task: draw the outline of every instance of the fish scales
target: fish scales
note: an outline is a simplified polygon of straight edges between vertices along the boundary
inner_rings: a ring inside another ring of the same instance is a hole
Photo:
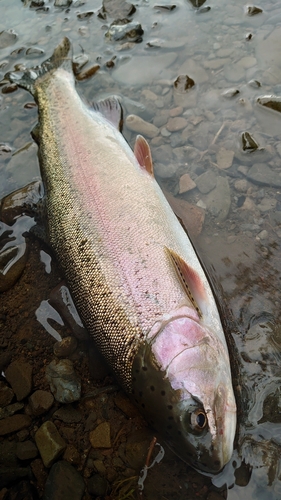
[[[95,111],[83,102],[76,91],[69,54],[71,49],[69,40],[65,38],[51,57],[42,66],[26,72],[18,83],[32,92],[38,104],[39,120],[38,138],[40,163],[45,190],[46,221],[50,243],[63,270],[75,303],[82,320],[126,390],[150,401],[147,413],[151,422],[161,431],[175,452],[198,468],[217,472],[231,457],[236,421],[236,407],[233,392],[227,347],[215,301],[206,277],[191,243],[151,173],[151,168],[140,165],[137,146],[135,155],[116,127],[107,119],[111,117],[116,124],[117,101],[108,101]],[[146,158],[150,157],[149,146],[140,138],[135,145],[144,147]],[[104,107],[107,118],[99,112]],[[141,398],[140,407],[146,407]],[[153,392],[159,384],[156,396]]]

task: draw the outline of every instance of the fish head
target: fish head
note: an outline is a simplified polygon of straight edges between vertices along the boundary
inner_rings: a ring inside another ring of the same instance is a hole
[[[136,355],[133,366],[133,394],[136,402],[152,426],[162,434],[169,447],[182,459],[200,471],[217,474],[231,458],[236,428],[236,405],[232,385],[227,348],[225,344],[207,328],[192,318],[184,316],[170,320],[160,328],[158,332],[144,342]]]

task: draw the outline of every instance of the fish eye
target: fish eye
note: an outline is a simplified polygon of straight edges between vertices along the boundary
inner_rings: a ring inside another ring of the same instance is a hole
[[[203,409],[196,409],[191,415],[191,426],[193,429],[193,430],[201,432],[206,426],[207,424],[207,418],[206,414]]]

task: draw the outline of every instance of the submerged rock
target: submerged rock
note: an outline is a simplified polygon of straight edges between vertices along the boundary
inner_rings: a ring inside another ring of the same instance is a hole
[[[107,18],[107,15],[113,18],[118,19],[126,18],[133,15],[136,11],[136,7],[132,4],[123,0],[115,0],[114,2],[111,0],[103,0],[102,4],[102,8],[98,12],[98,17],[105,19]]]
[[[138,116],[132,114],[127,116],[125,123],[129,130],[136,132],[136,133],[144,135],[146,137],[152,138],[158,135],[159,133],[159,129],[154,125],[144,120]]]
[[[63,453],[66,448],[66,443],[59,433],[55,425],[50,421],[45,421],[42,425],[38,430],[35,435],[35,440],[45,467],[50,467],[57,458]]]
[[[17,40],[18,39],[18,35],[11,29],[7,30],[5,30],[0,32],[0,49],[2,49],[14,44]]]
[[[6,379],[12,387],[12,388],[16,395],[18,401],[20,401],[29,395],[32,389],[32,367],[29,363],[18,360],[16,360],[9,365],[5,372]]]
[[[0,436],[2,436],[19,431],[20,430],[29,427],[31,423],[31,419],[28,415],[16,414],[18,415],[13,415],[7,418],[0,420]]]
[[[281,186],[281,176],[279,172],[275,172],[269,167],[265,164],[260,163],[256,163],[250,168],[246,174],[246,177],[252,181],[258,184],[280,188]]]
[[[37,390],[30,396],[29,400],[29,404],[33,415],[38,416],[43,414],[47,412],[52,406],[54,401],[54,397],[53,396],[50,392],[41,390]]]
[[[144,32],[140,24],[138,23],[133,22],[129,23],[117,24],[112,24],[109,29],[104,35],[111,41],[117,41],[128,40],[132,42],[142,42],[142,36]]]
[[[211,191],[207,196],[206,200],[206,204],[207,208],[216,219],[218,222],[222,222],[227,218],[230,208],[231,203],[230,190],[228,180],[224,177],[218,177],[217,182],[216,188]]]
[[[43,500],[81,500],[83,496],[85,488],[85,484],[83,479],[74,467],[64,460],[62,460],[53,465],[51,469],[50,473],[46,482]]]
[[[100,424],[94,429],[94,430],[90,432],[89,437],[90,442],[93,448],[110,448],[111,446],[110,431],[110,426],[109,422],[104,422]]]

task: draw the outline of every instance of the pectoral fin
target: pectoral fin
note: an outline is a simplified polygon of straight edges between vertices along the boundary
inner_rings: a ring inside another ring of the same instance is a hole
[[[153,165],[150,147],[149,146],[147,142],[142,135],[138,135],[136,139],[134,150],[134,153],[141,167],[147,171],[148,173],[154,177]]]
[[[166,247],[166,251],[171,261],[183,287],[189,299],[196,310],[200,318],[203,316],[202,311],[204,308],[203,304],[206,300],[206,295],[204,285],[196,271],[183,260],[177,253],[170,249]]]

